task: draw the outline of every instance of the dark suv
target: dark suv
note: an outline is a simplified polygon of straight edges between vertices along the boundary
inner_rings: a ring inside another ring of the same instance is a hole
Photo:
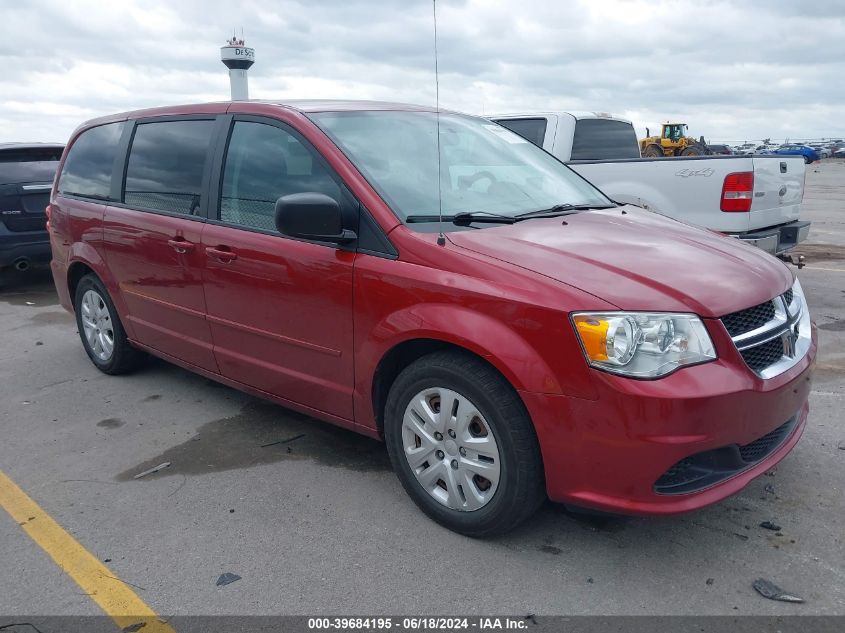
[[[0,148],[0,270],[11,267],[24,271],[33,263],[47,263],[50,258],[50,246],[45,224],[46,220],[45,211],[56,170],[64,148],[63,144],[27,143],[1,143]]]

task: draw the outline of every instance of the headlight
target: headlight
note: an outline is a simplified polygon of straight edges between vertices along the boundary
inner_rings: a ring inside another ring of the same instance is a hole
[[[703,323],[697,316],[688,314],[658,314],[635,312],[610,312],[606,313],[572,313],[572,320],[589,364],[609,372],[640,378],[656,378],[667,375],[682,366],[706,362],[717,358],[712,342]]]

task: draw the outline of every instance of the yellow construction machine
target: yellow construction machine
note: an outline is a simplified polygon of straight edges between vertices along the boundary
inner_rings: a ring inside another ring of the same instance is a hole
[[[641,155],[645,157],[684,156],[691,156],[706,155],[711,153],[708,148],[703,136],[698,140],[687,136],[687,124],[666,122],[662,126],[662,132],[660,136],[651,136],[650,131],[646,127],[647,137],[639,141]]]

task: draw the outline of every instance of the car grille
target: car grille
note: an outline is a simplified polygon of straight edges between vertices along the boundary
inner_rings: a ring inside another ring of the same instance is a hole
[[[654,491],[658,494],[667,495],[686,494],[699,491],[719,483],[757,464],[781,447],[794,430],[800,415],[795,415],[785,423],[763,436],[745,445],[730,445],[698,453],[682,459],[664,472],[654,485]]]
[[[798,323],[806,307],[802,302],[796,306],[792,304],[795,299],[794,291],[790,289],[781,295],[769,301],[723,316],[721,320],[748,367],[762,377],[768,377],[766,370],[787,358],[794,358],[794,348],[790,350],[790,340],[799,334]]]
[[[739,447],[739,453],[744,462],[749,463],[754,463],[763,459],[780,446],[789,434],[793,426],[793,419],[760,438],[748,444]]]
[[[733,337],[741,335],[761,327],[773,319],[775,315],[775,308],[772,300],[766,302],[750,308],[730,314],[721,319],[729,333]]]
[[[747,365],[756,372],[759,372],[775,363],[782,357],[784,352],[783,343],[780,336],[767,342],[740,352]]]

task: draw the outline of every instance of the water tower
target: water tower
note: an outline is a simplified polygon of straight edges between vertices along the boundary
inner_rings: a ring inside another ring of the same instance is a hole
[[[232,101],[248,99],[248,70],[253,64],[255,60],[255,52],[253,48],[246,47],[244,40],[233,36],[221,50],[221,60],[229,70],[231,97]]]

